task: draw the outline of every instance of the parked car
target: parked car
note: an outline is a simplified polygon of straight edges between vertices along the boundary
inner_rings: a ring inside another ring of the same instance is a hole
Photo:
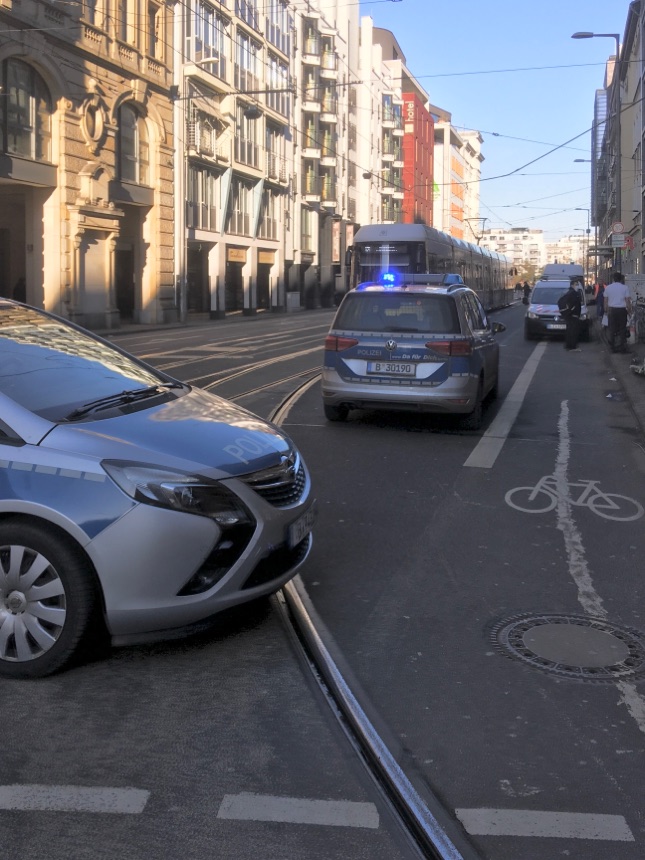
[[[345,296],[336,314],[326,338],[322,376],[322,395],[325,415],[329,421],[345,421],[350,409],[397,409],[461,415],[464,428],[479,429],[482,421],[482,405],[485,397],[496,397],[499,380],[499,348],[494,335],[505,328],[501,323],[490,322],[476,294],[455,275],[416,275],[405,278],[401,284],[363,284]]]
[[[230,402],[169,377],[104,340],[54,315],[0,298],[0,675],[23,678],[44,676],[61,668],[82,651],[88,633],[104,628],[116,645],[143,641],[197,628],[221,610],[275,591],[295,574],[310,552],[314,512],[310,476],[295,445],[281,430]]]
[[[548,279],[537,281],[530,297],[525,319],[525,340],[531,340],[546,336],[564,335],[566,328],[566,324],[560,313],[557,302],[562,295],[570,289],[570,279]],[[581,341],[590,341],[591,323],[584,290],[581,286],[578,290],[581,302],[581,310],[579,336]]]

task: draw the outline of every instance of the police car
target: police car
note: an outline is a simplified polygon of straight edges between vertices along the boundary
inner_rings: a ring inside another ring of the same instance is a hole
[[[506,329],[502,324],[490,321],[475,292],[463,283],[459,275],[429,274],[398,277],[386,272],[378,282],[363,283],[345,296],[337,311],[326,339],[322,377],[322,394],[325,416],[330,421],[344,421],[352,409],[383,410],[395,409],[461,415],[464,429],[479,429],[482,422],[482,406],[486,397],[496,397],[499,381],[499,347],[494,334]]]

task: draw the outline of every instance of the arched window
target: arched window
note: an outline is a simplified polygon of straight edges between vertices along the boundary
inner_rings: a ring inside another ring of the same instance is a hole
[[[38,161],[51,162],[51,129],[52,103],[48,89],[40,75],[29,65],[19,60],[9,59],[4,62],[0,70],[0,83],[3,96],[0,100],[0,151]]]
[[[119,174],[122,181],[145,185],[149,185],[149,148],[147,131],[145,120],[132,105],[126,104],[119,109]]]

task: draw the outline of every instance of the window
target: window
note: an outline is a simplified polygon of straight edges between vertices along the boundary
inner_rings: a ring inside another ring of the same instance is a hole
[[[123,41],[128,41],[129,30],[128,23],[129,13],[128,0],[116,0],[117,30],[118,38]]]
[[[208,3],[199,3],[191,20],[192,30],[188,32],[186,51],[189,58],[196,61],[208,59],[213,61],[203,65],[210,73],[225,81],[227,73],[227,61],[230,55],[230,22],[222,16]]]
[[[83,9],[84,7],[84,16],[87,22],[93,25],[97,25],[97,0],[84,0]]]
[[[267,160],[266,169],[267,176],[272,179],[277,179],[281,181],[286,181],[286,168],[284,152],[285,152],[285,139],[282,130],[272,126],[267,122],[265,135]]]
[[[267,90],[266,100],[267,106],[286,117],[289,117],[290,112],[289,71],[288,66],[276,57],[269,54],[267,69]]]
[[[234,179],[232,183],[228,217],[228,224],[227,231],[230,233],[247,236],[251,235],[250,229],[253,195],[253,185],[240,179]]]
[[[302,251],[309,252],[314,251],[313,231],[313,214],[311,210],[303,208],[301,214],[301,243]]]
[[[119,109],[119,149],[119,177],[123,181],[144,185],[149,185],[149,149],[147,131],[145,121],[132,105],[126,104]]]
[[[186,208],[186,227],[212,231],[217,230],[217,223],[216,219],[219,184],[219,174],[206,168],[189,166]]]
[[[259,17],[257,5],[257,0],[236,0],[235,5],[236,14],[247,24],[257,30],[259,29]]]
[[[266,23],[266,37],[268,41],[281,51],[284,55],[289,55],[291,43],[290,35],[293,25],[293,18],[288,9],[288,5],[286,0],[268,0],[267,16]]]
[[[161,8],[154,3],[148,3],[148,56],[155,58],[161,58],[161,51],[162,43],[160,38],[161,20]]]
[[[259,228],[259,237],[263,239],[277,240],[278,236],[278,220],[277,216],[280,197],[270,190],[266,190],[263,192],[261,214]]]
[[[242,32],[238,30],[236,38],[235,77],[235,87],[240,90],[253,92],[259,90],[259,79],[258,75],[259,65],[259,58],[261,49],[259,45]]]
[[[235,155],[235,159],[240,162],[256,168],[259,166],[259,148],[257,138],[257,120],[246,116],[247,105],[238,102],[236,116],[236,132],[234,144]]]
[[[0,108],[0,151],[38,161],[51,162],[51,127],[52,105],[50,94],[40,75],[29,65],[19,60],[7,60],[2,66]]]

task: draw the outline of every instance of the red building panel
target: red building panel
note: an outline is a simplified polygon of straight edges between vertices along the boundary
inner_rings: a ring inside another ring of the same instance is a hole
[[[404,223],[422,223],[432,226],[433,222],[434,140],[434,125],[432,117],[419,97],[413,93],[406,93],[402,95],[404,100],[403,113],[404,134],[403,139],[403,183],[404,187],[403,216]]]

